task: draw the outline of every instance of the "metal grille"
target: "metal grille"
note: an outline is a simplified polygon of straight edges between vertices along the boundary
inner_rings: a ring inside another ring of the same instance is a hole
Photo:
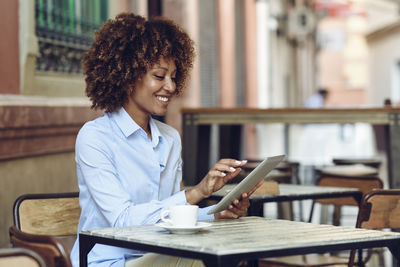
[[[40,54],[36,61],[36,70],[47,72],[78,73],[82,73],[81,62],[82,55],[90,46],[93,40],[93,36],[94,30],[99,28],[102,22],[108,18],[108,0],[35,0],[35,31],[39,41],[39,48]]]

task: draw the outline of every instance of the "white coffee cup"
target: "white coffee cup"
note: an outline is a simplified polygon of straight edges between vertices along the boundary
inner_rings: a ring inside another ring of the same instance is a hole
[[[161,220],[175,227],[192,227],[196,226],[198,214],[198,206],[196,205],[175,205],[177,206],[172,206],[167,210],[162,211],[161,214]]]

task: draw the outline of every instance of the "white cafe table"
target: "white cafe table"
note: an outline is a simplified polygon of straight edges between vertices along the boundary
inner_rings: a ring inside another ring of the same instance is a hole
[[[80,253],[80,267],[86,267],[88,254],[95,244],[102,244],[176,256],[198,259],[202,260],[207,267],[226,266],[232,267],[242,260],[252,260],[260,258],[312,253],[323,253],[332,251],[376,247],[388,247],[398,261],[400,257],[400,233],[361,229],[339,226],[323,225],[294,221],[271,219],[259,217],[244,217],[234,220],[225,220],[213,221],[211,226],[197,233],[188,235],[173,234],[155,225],[129,227],[121,228],[108,228],[82,231],[79,235]]]

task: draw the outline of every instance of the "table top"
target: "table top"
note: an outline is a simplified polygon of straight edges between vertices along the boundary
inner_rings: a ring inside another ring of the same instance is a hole
[[[192,255],[205,254],[219,256],[233,256],[244,255],[248,258],[252,256],[253,258],[279,255],[320,252],[335,250],[374,246],[394,246],[400,244],[400,233],[361,229],[340,226],[322,225],[294,221],[271,219],[259,217],[244,217],[234,220],[220,220],[212,222],[212,226],[194,234],[185,235],[173,234],[155,225],[140,226],[119,228],[108,228],[82,231],[81,235],[100,237],[104,237],[110,240],[127,241],[139,248],[136,244],[141,244],[152,252],[156,246],[158,253],[175,251],[188,252]]]
[[[398,120],[397,116],[400,112],[400,108],[323,108],[319,109],[301,108],[271,108],[267,109],[253,108],[182,108],[181,111],[186,118],[183,124],[190,125],[213,124],[213,123],[222,124],[267,123],[277,122],[282,123],[351,123],[364,122],[374,124],[382,124],[389,125],[394,121]]]
[[[310,199],[314,199],[322,197],[336,197],[339,195],[343,195],[349,196],[353,195],[362,194],[360,190],[356,188],[331,187],[325,186],[301,185],[287,184],[279,184],[279,194],[275,195],[270,194],[260,195],[254,195],[250,196],[250,200],[263,200],[264,202],[282,200],[293,200]],[[221,198],[227,194],[231,190],[237,185],[235,184],[227,184],[218,191],[213,193],[211,197],[217,198]]]

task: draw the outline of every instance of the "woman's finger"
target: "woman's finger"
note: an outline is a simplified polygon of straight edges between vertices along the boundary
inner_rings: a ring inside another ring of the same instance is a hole
[[[228,205],[228,209],[231,208],[230,210],[233,210],[231,209],[235,208],[239,210],[247,212],[247,210],[250,206],[250,202],[248,198],[246,197],[244,197],[244,198],[239,201],[240,200],[235,199],[229,207]],[[245,196],[246,194],[247,193],[243,193],[242,196]]]
[[[246,213],[248,208],[247,207],[242,205],[241,206],[237,206],[231,205],[228,208],[228,210],[236,214],[242,214],[242,215]]]
[[[225,210],[221,212],[222,217],[227,219],[232,218],[236,219],[240,217],[239,215],[229,210]]]
[[[224,172],[217,170],[210,170],[208,174],[209,174],[210,177],[217,177],[222,178],[226,176],[227,174]]]
[[[227,158],[222,158],[224,159],[220,159],[217,163],[218,164],[223,164],[235,167],[239,167],[245,165],[247,162],[247,160],[239,160]]]
[[[264,180],[261,180],[260,182],[256,184],[256,186],[251,189],[247,194],[249,196],[251,196],[264,182]]]
[[[236,171],[238,169],[240,169],[240,166],[234,166],[225,164],[217,163],[217,165],[216,163],[212,169],[217,170],[228,173],[232,173]]]

